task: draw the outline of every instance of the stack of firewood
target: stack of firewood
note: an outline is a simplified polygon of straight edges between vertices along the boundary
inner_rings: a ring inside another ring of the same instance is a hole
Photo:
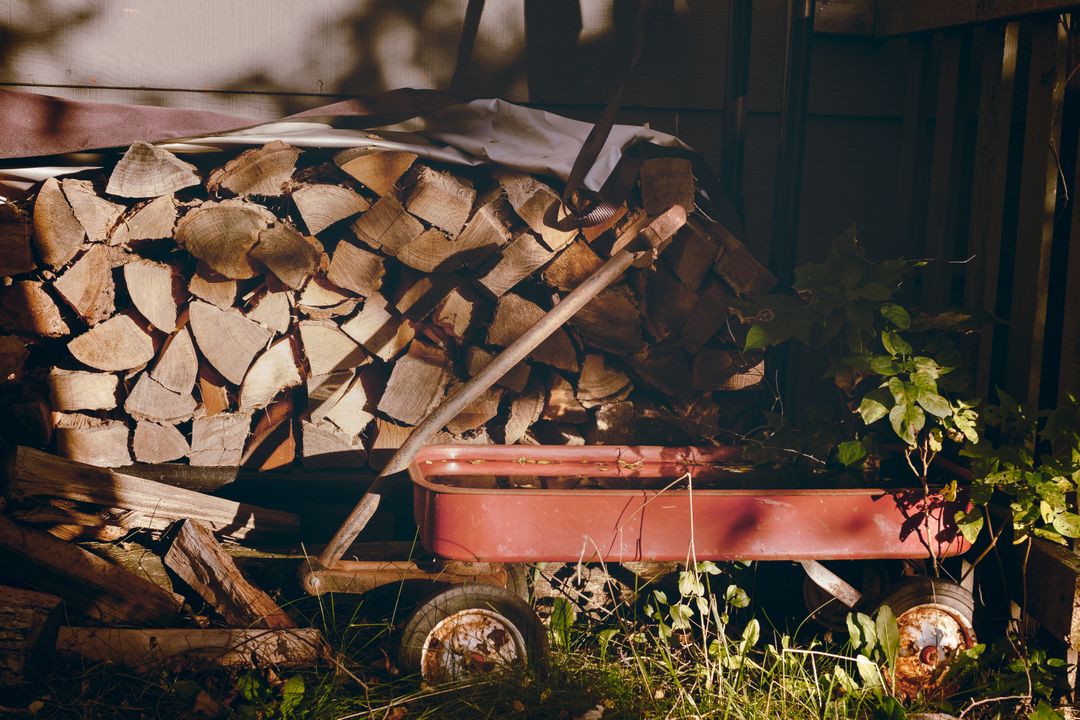
[[[556,191],[533,177],[506,169],[435,168],[408,152],[358,148],[331,155],[271,141],[207,173],[157,146],[134,144],[107,175],[90,173],[43,182],[31,205],[0,204],[0,363],[9,410],[3,422],[8,441],[48,447],[69,458],[100,466],[183,461],[202,466],[280,467],[300,458],[305,466],[380,467],[410,432],[456,385],[475,374],[597,268],[614,242],[674,203],[693,210],[696,189],[688,160],[648,159],[642,169],[639,198],[604,226],[577,232],[550,228],[561,207]],[[774,278],[723,228],[695,216],[654,268],[629,271],[448,425],[438,441],[559,444],[642,442],[642,421],[662,412],[713,431],[689,431],[689,441],[716,434],[719,394],[753,385],[762,378],[761,358],[739,352],[741,329],[727,311],[734,295],[769,290]]]

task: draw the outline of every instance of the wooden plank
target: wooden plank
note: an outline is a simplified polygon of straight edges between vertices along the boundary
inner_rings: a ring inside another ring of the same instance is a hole
[[[861,36],[872,36],[874,32],[877,0],[827,0],[816,4],[814,27],[814,33]]]
[[[1064,66],[1065,33],[1056,16],[1036,22],[1033,32],[1021,176],[1016,251],[1013,266],[1013,292],[1009,321],[1005,388],[1019,401],[1037,403],[1039,398],[1048,295],[1049,267],[1057,195],[1058,173],[1055,152],[1059,144],[1062,103],[1064,92]]]
[[[1080,649],[1080,558],[1071,549],[1035,538],[1032,543],[1027,569],[1028,578],[1038,578],[1037,582],[1027,582],[1028,605],[1025,609],[1052,635],[1065,642],[1073,649]]]
[[[964,306],[977,307],[992,315],[996,309],[1005,201],[1005,193],[1019,35],[1019,24],[1014,22],[1004,26],[987,27],[982,63],[982,78],[969,228],[968,253],[972,258],[968,266],[964,286]],[[982,397],[989,397],[991,370],[991,355],[996,325],[987,323],[980,334],[976,375],[976,393]]]
[[[1009,20],[1037,13],[1056,13],[1074,8],[1076,4],[1075,0],[995,0],[991,2],[980,0],[879,0],[875,31],[878,38],[980,23]]]
[[[923,161],[923,151],[925,139],[927,107],[929,103],[929,73],[931,40],[928,34],[908,39],[908,55],[902,132],[897,182],[897,192],[893,217],[893,248],[909,247],[913,237],[914,220],[918,215],[916,205],[917,192],[924,182],[925,168]]]

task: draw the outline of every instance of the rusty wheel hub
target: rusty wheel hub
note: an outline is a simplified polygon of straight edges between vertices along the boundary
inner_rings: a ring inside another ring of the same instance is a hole
[[[421,659],[421,674],[427,682],[443,682],[463,679],[469,676],[525,662],[527,652],[525,642],[519,629],[503,615],[488,609],[476,608],[459,611],[438,622],[424,640]]]
[[[955,659],[959,652],[973,645],[974,633],[969,621],[963,614],[952,608],[937,603],[926,603],[915,606],[900,614],[897,619],[900,637],[899,655],[896,667],[897,681],[901,688],[912,692],[931,686],[950,662]]]

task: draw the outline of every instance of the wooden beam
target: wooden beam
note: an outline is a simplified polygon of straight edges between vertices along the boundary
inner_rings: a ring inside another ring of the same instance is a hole
[[[823,0],[816,6],[814,25],[814,32],[818,34],[832,34],[871,37],[874,33],[877,1],[873,0]]]
[[[1061,347],[1057,393],[1059,404],[1065,402],[1068,396],[1080,397],[1080,213],[1074,193],[1080,181],[1080,141],[1077,141],[1074,164],[1074,177],[1070,192],[1070,223],[1066,243],[1065,291],[1064,289]],[[1080,27],[1076,26],[1080,18],[1080,13],[1074,13],[1071,31],[1069,37],[1069,50],[1068,85],[1066,89],[1066,105],[1071,111],[1068,127],[1075,133],[1076,123],[1080,123],[1080,81],[1076,68],[1080,67]],[[1067,129],[1063,131],[1063,144],[1067,134],[1071,130]],[[1067,152],[1064,146],[1061,151]]]
[[[1027,582],[1028,605],[1025,609],[1046,630],[1056,638],[1065,642],[1073,649],[1080,649],[1080,558],[1071,549],[1038,539],[1033,539],[1027,567],[1028,579],[1038,578],[1038,582]]]
[[[1058,13],[1075,8],[1077,4],[1074,0],[960,0],[878,0],[874,33],[879,37],[888,37],[981,23],[1010,20],[1033,14],[1046,13]]]
[[[1037,403],[1039,398],[1048,295],[1049,269],[1057,195],[1058,171],[1055,153],[1059,143],[1064,87],[1065,32],[1056,16],[1038,20],[1033,31],[1018,215],[1016,251],[1014,262],[1005,387],[1018,401]]]

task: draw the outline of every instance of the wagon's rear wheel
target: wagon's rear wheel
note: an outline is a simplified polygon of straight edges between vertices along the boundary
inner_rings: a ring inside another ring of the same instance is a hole
[[[949,665],[961,651],[972,647],[976,641],[972,623],[974,603],[971,593],[956,583],[932,578],[920,577],[906,580],[894,587],[880,603],[890,607],[897,619],[900,638],[899,654],[895,670],[898,690],[907,695],[913,696],[934,686]]]
[[[529,604],[508,589],[478,584],[461,584],[442,592],[418,606],[404,627],[398,659],[403,669],[412,672],[419,671],[426,682],[435,683],[461,680],[473,675],[510,667],[531,667],[539,669],[545,665],[548,648],[546,630]]]

